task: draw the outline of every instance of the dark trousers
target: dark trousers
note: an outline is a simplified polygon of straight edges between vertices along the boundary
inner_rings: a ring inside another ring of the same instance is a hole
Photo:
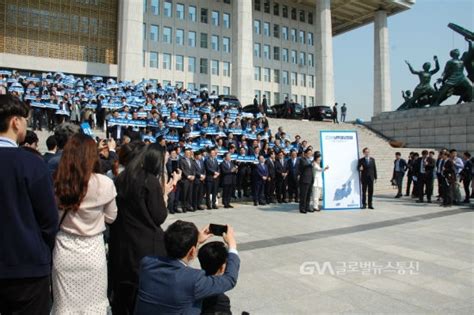
[[[225,206],[229,206],[230,204],[231,199],[233,190],[233,185],[231,184],[229,185],[223,185],[223,195],[222,199],[224,207]]]
[[[15,314],[16,315],[50,315],[50,309],[51,294],[50,289],[50,275],[38,278],[12,279],[0,279],[0,314],[5,315]]]
[[[465,194],[465,200],[468,201],[470,200],[470,196],[471,196],[470,190],[471,178],[465,178],[464,180],[463,178],[463,183]]]
[[[285,200],[286,198],[286,179],[282,177],[277,177],[276,180],[276,197],[278,202],[281,202]]]
[[[267,203],[273,202],[274,201],[275,189],[275,179],[268,180],[265,186],[265,198]]]
[[[311,183],[300,183],[299,188],[300,193],[299,204],[299,210],[302,211],[308,211],[309,209],[310,201],[311,197],[312,185]]]
[[[207,207],[215,206],[216,204],[218,188],[218,181],[216,180],[206,181],[206,201]],[[211,198],[211,194],[212,196],[212,201]]]
[[[112,304],[111,302],[112,313],[115,315],[130,315],[134,314],[134,311],[137,293],[137,285],[129,283],[121,283],[114,288],[113,293]]]
[[[192,199],[193,200],[192,205],[193,209],[200,207],[202,198],[203,198],[204,192],[204,184],[203,182],[199,180],[194,182],[194,185],[192,193],[193,196]]]
[[[411,190],[412,185],[413,183],[413,187],[417,184],[413,182],[413,176],[412,172],[408,172],[407,179],[406,195],[409,196],[414,192],[412,191]]]
[[[400,196],[402,196],[402,189],[404,174],[404,172],[395,172],[395,180],[397,185],[398,191],[397,195]]]
[[[418,187],[418,197],[420,201],[423,201],[424,197],[425,193],[428,201],[431,201],[431,199],[433,191],[433,176],[431,173],[427,173],[423,174],[420,173],[418,177],[419,184]]]
[[[168,197],[168,210],[172,213],[176,212],[177,210],[180,198],[180,190],[179,186],[177,186],[174,191],[171,192]]]
[[[299,185],[297,179],[292,176],[288,178],[288,198],[290,199],[294,198],[295,202],[296,200],[297,202],[299,194],[298,196]]]
[[[263,203],[264,201],[264,197],[265,183],[262,181],[256,181],[255,179],[253,187],[253,199],[254,203]]]
[[[374,188],[374,182],[375,181],[370,178],[364,178],[362,181],[362,203],[363,207],[367,207],[367,200],[368,202],[368,206],[371,207],[372,205],[373,194]]]
[[[443,186],[442,184],[443,178],[441,174],[437,173],[437,177],[438,191],[438,196],[442,197],[443,193],[442,195]]]
[[[191,208],[192,201],[193,185],[193,181],[187,180],[189,179],[183,179],[181,183],[181,189],[182,207],[185,211]]]
[[[442,188],[443,196],[442,194],[443,201],[443,205],[452,205],[454,200],[455,190],[456,183],[448,183],[448,181],[443,178],[442,183],[443,190]]]

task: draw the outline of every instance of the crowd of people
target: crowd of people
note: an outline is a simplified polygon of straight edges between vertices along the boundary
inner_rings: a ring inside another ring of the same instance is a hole
[[[474,174],[473,163],[474,165],[474,159],[469,152],[464,152],[461,158],[455,149],[448,150],[443,148],[437,154],[433,151],[423,150],[420,154],[416,152],[411,152],[407,160],[403,159],[400,152],[396,153],[394,164],[392,182],[394,186],[397,186],[397,194],[394,198],[401,198],[403,195],[403,183],[405,174],[407,178],[405,196],[410,196],[415,199],[420,203],[426,202],[432,203],[434,194],[437,193],[436,201],[440,202],[440,206],[450,207],[451,205],[469,204],[472,197],[474,197],[474,182],[472,181]],[[436,193],[434,189],[436,179],[437,191]],[[465,193],[461,194],[461,184]]]

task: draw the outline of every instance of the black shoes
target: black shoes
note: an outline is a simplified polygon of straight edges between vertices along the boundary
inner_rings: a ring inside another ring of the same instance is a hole
[[[214,206],[213,204],[212,209],[218,209],[218,208],[215,204]]]
[[[373,206],[369,206],[368,208],[374,210],[374,207]]]

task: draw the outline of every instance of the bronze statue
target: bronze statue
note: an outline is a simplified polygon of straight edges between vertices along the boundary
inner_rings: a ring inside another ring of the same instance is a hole
[[[410,97],[411,93],[403,92],[402,90],[402,95],[405,101],[397,110],[404,110],[412,108],[419,108],[427,105],[432,106],[438,106],[444,101],[452,95],[456,95],[460,96],[458,103],[465,102],[470,102],[473,100],[474,64],[474,50],[472,42],[474,39],[474,33],[455,24],[451,23],[447,26],[459,34],[463,35],[468,43],[468,50],[460,57],[460,53],[458,49],[451,50],[450,54],[451,58],[446,64],[441,78],[434,84],[434,88],[430,86],[431,76],[439,71],[439,63],[437,57],[434,57],[435,63],[435,69],[430,71],[431,63],[424,63],[422,71],[415,71],[412,67],[410,63],[406,61],[411,73],[419,76],[420,82],[413,92],[413,96]],[[465,67],[468,74],[466,78],[463,71]],[[438,90],[437,84],[442,84]]]

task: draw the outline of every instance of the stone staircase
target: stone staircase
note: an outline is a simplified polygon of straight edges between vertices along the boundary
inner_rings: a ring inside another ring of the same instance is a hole
[[[315,150],[320,150],[320,131],[352,130],[357,131],[360,154],[361,157],[363,147],[369,147],[371,151],[371,155],[376,160],[378,179],[375,188],[375,193],[396,193],[390,182],[393,170],[393,163],[395,156],[395,152],[401,152],[402,158],[407,159],[410,151],[421,152],[422,149],[408,148],[392,148],[389,143],[388,140],[377,134],[366,127],[358,124],[348,123],[333,124],[332,122],[323,122],[277,119],[269,119],[272,134],[276,132],[278,127],[282,126],[284,131],[291,136],[292,140],[296,134],[301,136],[302,140],[306,139]]]

